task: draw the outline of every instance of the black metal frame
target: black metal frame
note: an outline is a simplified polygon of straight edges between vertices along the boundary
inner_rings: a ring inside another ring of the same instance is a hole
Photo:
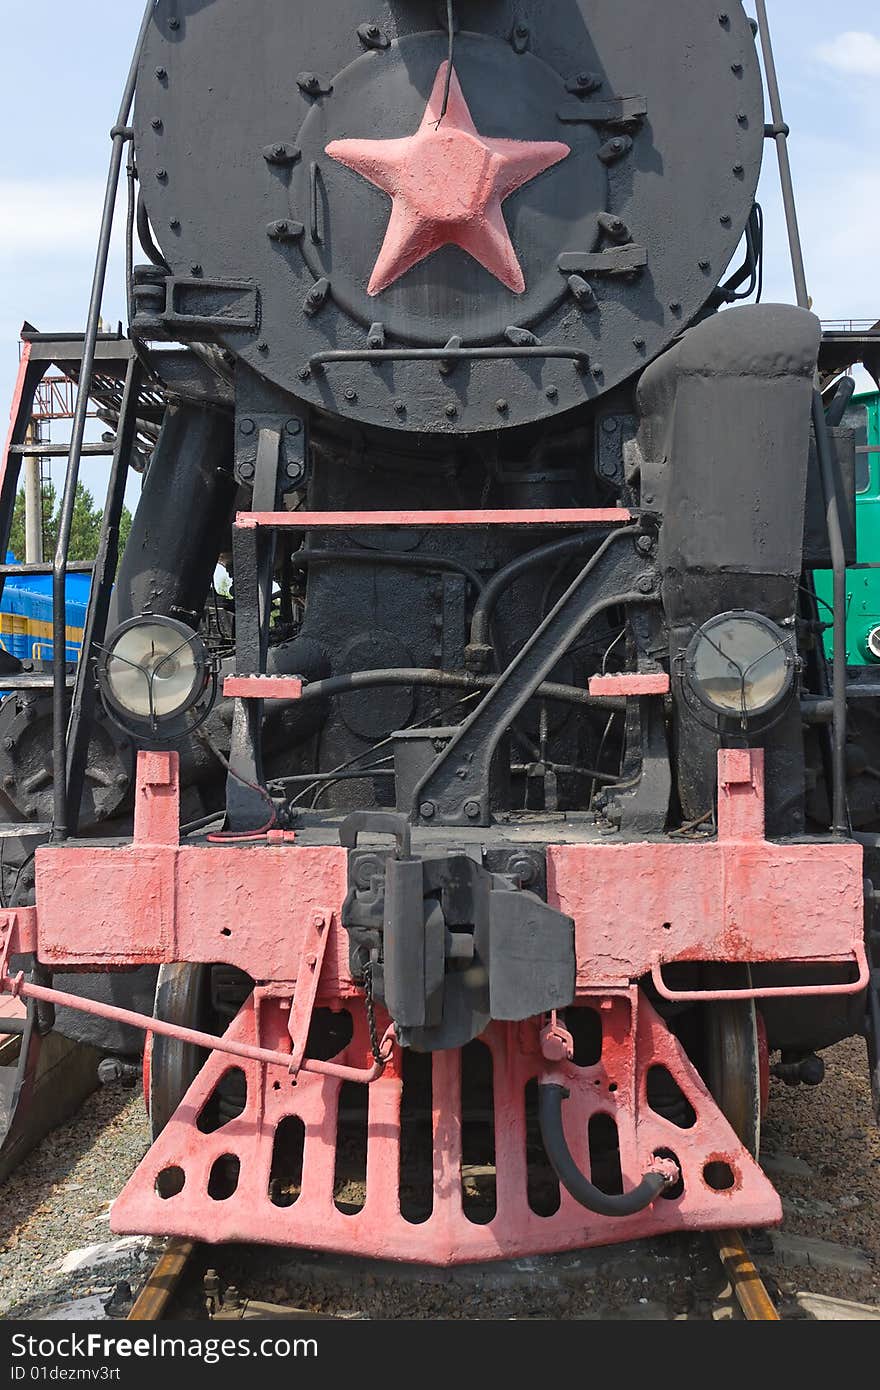
[[[491,761],[504,734],[581,633],[600,612],[612,607],[659,602],[659,580],[651,558],[638,549],[638,540],[653,539],[653,533],[642,526],[627,527],[611,535],[590,558],[579,575],[440,755],[414,791],[412,818],[423,823],[450,825],[488,825],[491,817],[489,791]]]

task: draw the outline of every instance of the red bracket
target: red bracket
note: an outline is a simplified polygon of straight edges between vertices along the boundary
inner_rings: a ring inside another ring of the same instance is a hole
[[[302,950],[288,1025],[292,1046],[290,1065],[291,1074],[296,1075],[301,1068],[316,1000],[328,941],[331,912],[317,910],[307,930]]]
[[[300,700],[303,686],[301,679],[291,676],[249,675],[251,676],[229,676],[224,681],[223,694],[228,698],[281,700]]]
[[[657,673],[627,673],[594,677],[589,680],[589,694],[597,697],[608,696],[666,696],[670,691],[670,677],[665,672]]]

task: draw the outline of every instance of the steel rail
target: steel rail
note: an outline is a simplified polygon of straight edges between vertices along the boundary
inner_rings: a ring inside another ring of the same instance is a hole
[[[143,1321],[160,1321],[168,1308],[195,1250],[195,1242],[172,1237],[152,1269],[126,1320]]]
[[[746,1248],[740,1232],[730,1230],[715,1233],[714,1240],[722,1263],[731,1281],[731,1286],[746,1320],[755,1321],[777,1321],[781,1320],[763,1281]]]

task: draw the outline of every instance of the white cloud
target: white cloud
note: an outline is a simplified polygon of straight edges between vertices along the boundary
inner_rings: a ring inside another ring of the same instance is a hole
[[[837,71],[850,75],[869,77],[880,77],[880,37],[865,31],[846,31],[836,36],[832,41],[818,46],[815,55],[822,61]]]

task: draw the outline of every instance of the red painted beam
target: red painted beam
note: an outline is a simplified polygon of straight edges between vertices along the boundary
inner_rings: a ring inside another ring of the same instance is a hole
[[[363,512],[247,512],[238,514],[235,525],[240,529],[268,528],[275,529],[351,529],[361,527],[425,527],[552,526],[622,525],[634,519],[629,511],[618,508],[588,509],[389,511]]]
[[[623,673],[614,675],[598,676],[591,678],[589,684],[589,693],[593,696],[660,696],[668,694],[670,690],[670,677],[665,673],[640,674],[636,673]]]
[[[252,675],[250,676],[229,676],[224,681],[223,694],[228,698],[281,700],[299,700],[302,694],[302,681],[297,677],[285,676]]]

